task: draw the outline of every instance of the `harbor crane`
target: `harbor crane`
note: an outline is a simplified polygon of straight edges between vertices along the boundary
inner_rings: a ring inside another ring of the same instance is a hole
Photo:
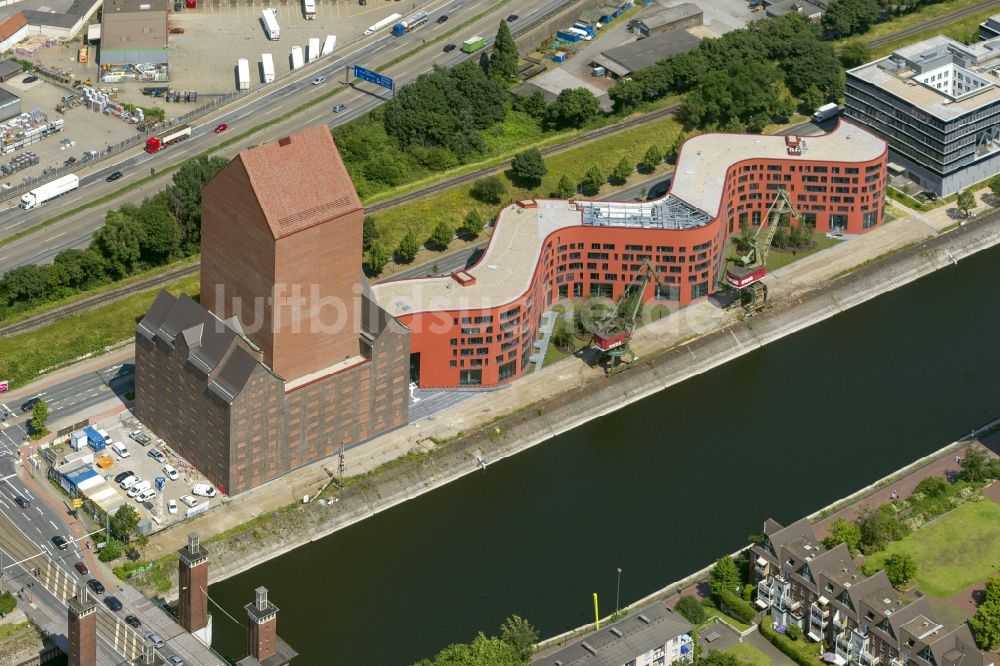
[[[627,356],[627,363],[632,363],[637,357],[630,347],[630,341],[636,326],[636,319],[643,300],[643,295],[649,283],[659,284],[659,280],[649,259],[644,259],[640,269],[608,315],[597,322],[591,344],[599,353],[601,362],[612,362]]]
[[[739,290],[741,305],[748,314],[752,314],[760,310],[767,301],[767,285],[762,281],[767,272],[766,262],[770,247],[783,216],[790,215],[798,220],[799,214],[793,204],[787,191],[781,187],[777,192],[766,214],[767,230],[763,238],[761,233],[765,228],[762,224],[750,240],[747,252],[735,260],[735,265],[728,269],[726,275],[727,284]]]

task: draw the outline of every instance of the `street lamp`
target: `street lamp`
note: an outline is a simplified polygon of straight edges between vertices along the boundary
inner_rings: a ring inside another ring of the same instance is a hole
[[[616,600],[616,617],[619,611],[620,589],[620,582],[622,570],[620,567],[617,570]]]

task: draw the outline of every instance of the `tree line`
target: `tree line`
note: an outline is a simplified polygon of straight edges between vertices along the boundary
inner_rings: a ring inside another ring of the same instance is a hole
[[[201,189],[228,162],[224,158],[202,156],[184,162],[174,175],[170,186],[137,204],[127,203],[106,213],[104,224],[94,235],[89,247],[82,249],[73,248],[60,251],[50,265],[25,265],[12,269],[0,277],[0,319],[46,303],[55,301],[197,254],[200,246],[201,202]]]

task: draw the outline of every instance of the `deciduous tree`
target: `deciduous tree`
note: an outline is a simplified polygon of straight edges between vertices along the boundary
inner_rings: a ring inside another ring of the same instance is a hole
[[[572,127],[580,127],[600,113],[600,106],[595,96],[588,90],[584,88],[563,89],[548,108],[546,114],[546,124],[551,128],[558,129]]]
[[[837,38],[845,37],[866,32],[877,18],[879,9],[877,5],[869,0],[831,0],[821,21],[823,28]]]
[[[471,190],[472,196],[485,203],[492,204],[500,204],[506,196],[507,189],[502,180],[496,176],[487,176],[476,181]]]
[[[419,249],[419,241],[411,228],[403,236],[396,250],[396,257],[399,263],[407,264],[412,262],[415,258]]]
[[[110,527],[113,536],[124,543],[128,543],[134,537],[138,535],[138,524],[140,516],[131,505],[125,504],[118,509],[110,518]]]
[[[185,254],[192,254],[198,252],[200,240],[201,208],[201,195],[205,186],[228,162],[226,158],[215,156],[211,157],[200,156],[187,160],[178,168],[172,179],[173,185],[166,190],[171,211],[182,228],[182,241]]]
[[[460,229],[463,234],[472,237],[476,237],[481,234],[485,226],[485,223],[482,216],[477,209],[473,208],[466,214]]]
[[[860,550],[861,536],[861,528],[856,524],[839,518],[834,521],[831,527],[829,535],[823,539],[822,544],[828,549],[832,548],[843,542],[848,548],[852,557],[856,556]]]
[[[92,246],[104,260],[108,273],[117,279],[130,275],[141,255],[141,232],[136,222],[115,209],[107,213],[105,224],[95,233]]]
[[[531,186],[537,186],[548,172],[547,167],[541,154],[536,148],[531,148],[518,154],[512,159],[511,170],[514,179]]]
[[[968,217],[971,210],[975,208],[976,202],[974,194],[968,190],[964,190],[959,192],[956,203],[958,208]]]
[[[563,174],[559,180],[553,195],[558,198],[571,198],[577,191],[577,185],[573,181],[568,174]]]
[[[32,433],[36,438],[43,435],[48,432],[46,428],[46,423],[49,416],[49,408],[47,404],[44,400],[39,400],[32,406],[31,415],[31,423]]]
[[[580,184],[581,189],[585,194],[594,195],[598,193],[601,188],[606,182],[607,178],[601,169],[596,165],[589,168],[585,173]]]
[[[515,647],[499,638],[493,637],[488,638],[480,632],[472,642],[450,645],[437,654],[433,660],[423,659],[414,666],[524,666],[525,662],[520,656]]]
[[[987,481],[990,477],[990,472],[988,466],[986,455],[979,449],[974,447],[967,446],[960,464],[961,468],[959,478],[965,481],[980,483]]]
[[[915,576],[917,569],[917,565],[913,557],[906,553],[893,553],[887,557],[884,564],[887,577],[894,586],[899,587],[907,583]]]
[[[639,168],[646,172],[650,172],[656,169],[663,161],[664,157],[662,152],[657,144],[651,144],[647,150],[642,160],[639,164]]]
[[[883,505],[874,510],[864,509],[858,519],[858,525],[861,531],[861,539],[860,546],[863,553],[869,554],[882,550],[891,542],[901,539],[907,535],[910,530],[889,505]]]
[[[365,269],[369,276],[376,276],[380,274],[390,259],[390,254],[381,240],[373,240],[366,253]]]
[[[695,597],[688,595],[684,595],[679,598],[674,610],[690,622],[696,625],[700,625],[704,620],[706,614],[704,608]]]
[[[712,569],[709,574],[709,584],[711,592],[714,596],[718,596],[724,590],[734,594],[739,594],[742,582],[738,569],[733,559],[727,555],[718,560]]]
[[[611,176],[613,180],[620,184],[624,184],[634,171],[634,165],[625,157],[622,158],[613,170]]]
[[[454,232],[445,220],[440,220],[434,228],[428,240],[428,243],[439,250],[447,249],[454,237]]]
[[[841,47],[840,58],[845,68],[851,68],[859,66],[868,62],[871,58],[870,50],[866,43],[858,38],[847,42]]]
[[[538,633],[531,623],[517,615],[513,615],[505,620],[500,629],[500,638],[506,643],[513,647],[520,659],[525,663],[529,662],[539,637]]]
[[[363,249],[367,251],[370,249],[372,243],[379,238],[379,233],[375,223],[374,217],[370,215],[366,215],[363,219]]]

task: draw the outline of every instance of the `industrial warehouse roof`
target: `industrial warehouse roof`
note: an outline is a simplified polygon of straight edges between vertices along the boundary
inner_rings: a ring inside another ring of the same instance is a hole
[[[5,89],[0,88],[0,107],[3,107],[16,100],[20,99],[18,96],[12,93]]]
[[[102,50],[124,50],[137,51],[163,49],[167,48],[167,0],[105,0],[102,16]]]
[[[242,167],[245,171],[274,238],[279,239],[361,209],[361,203],[327,126],[318,125],[290,136],[243,151],[226,169]]]
[[[876,159],[887,150],[886,142],[872,134],[850,123],[841,121],[834,130],[824,135],[802,137],[803,150],[797,155],[789,155],[785,135],[702,134],[691,138],[683,144],[675,170],[671,194],[714,217],[718,215],[727,169],[740,161],[756,158],[764,158],[808,162],[858,162]]]
[[[631,613],[625,618],[589,634],[556,652],[532,661],[533,666],[618,666],[629,663],[648,652],[690,632],[695,627],[668,608],[661,600]]]
[[[701,39],[683,30],[674,30],[658,34],[618,47],[603,51],[601,55],[605,58],[617,63],[620,67],[611,69],[620,76],[651,66],[669,57],[690,51],[697,47]],[[618,71],[622,68],[628,71],[623,74]]]
[[[640,23],[648,29],[652,30],[697,16],[703,16],[703,10],[694,3],[684,3],[649,15],[643,16],[635,20],[636,23]]]
[[[966,46],[942,34],[896,50],[891,55],[850,70],[848,75],[877,87],[881,94],[896,97],[943,121],[949,121],[1000,101],[1000,37]],[[958,81],[962,79],[973,81],[975,85],[970,89],[962,88]]]

